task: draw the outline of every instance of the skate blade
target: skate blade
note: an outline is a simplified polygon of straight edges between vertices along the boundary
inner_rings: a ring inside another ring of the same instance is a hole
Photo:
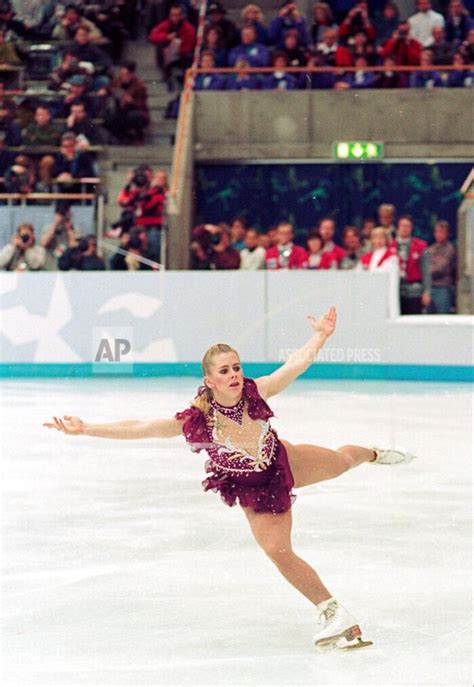
[[[353,626],[342,633],[329,637],[318,640],[315,643],[316,649],[321,652],[334,650],[343,651],[348,651],[363,648],[372,645],[373,641],[364,641],[361,637],[361,629],[357,626]],[[356,643],[352,644],[340,645],[339,642],[344,639],[348,641],[357,640]]]

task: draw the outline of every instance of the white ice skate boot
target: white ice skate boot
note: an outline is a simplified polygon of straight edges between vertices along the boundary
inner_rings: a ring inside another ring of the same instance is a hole
[[[377,455],[376,459],[370,462],[373,464],[387,464],[391,465],[410,462],[417,457],[401,448],[383,449],[374,447],[370,447]]]
[[[319,651],[340,650],[345,651],[357,649],[374,644],[370,641],[363,641],[361,636],[362,634],[359,626],[355,618],[348,613],[348,611],[333,598],[318,605],[320,611],[319,622],[322,626],[321,630],[316,633],[314,637],[314,644]]]

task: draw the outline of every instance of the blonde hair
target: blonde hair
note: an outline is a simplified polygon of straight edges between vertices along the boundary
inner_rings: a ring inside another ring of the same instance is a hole
[[[370,238],[371,240],[374,235],[382,234],[384,236],[386,245],[388,246],[390,242],[390,238],[391,238],[388,231],[382,226],[377,226],[372,229],[370,233]]]
[[[254,11],[258,13],[257,17],[257,21],[262,22],[263,22],[263,14],[261,9],[259,5],[253,4],[248,4],[242,9],[241,13],[241,17],[243,21],[246,21],[247,15],[249,12]]]
[[[239,358],[237,351],[227,344],[218,343],[213,345],[206,351],[202,360],[202,366],[203,374],[206,375],[210,374],[214,358],[221,353],[235,353]],[[213,398],[212,390],[205,385],[205,389],[203,393],[195,397],[190,405],[199,409],[206,415],[209,411],[211,402]]]

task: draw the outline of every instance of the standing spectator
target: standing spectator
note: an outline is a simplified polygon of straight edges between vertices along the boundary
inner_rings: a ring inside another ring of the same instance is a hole
[[[297,80],[293,74],[289,74],[284,71],[288,66],[288,59],[285,53],[277,51],[273,54],[272,61],[272,67],[276,68],[273,73],[265,76],[262,81],[262,88],[265,90],[293,90],[297,89],[298,84]]]
[[[209,22],[209,26],[217,27],[221,33],[224,46],[228,51],[233,48],[239,43],[239,33],[234,23],[230,20],[225,18],[226,10],[220,2],[211,2],[208,8]]]
[[[363,32],[369,40],[375,40],[376,31],[374,26],[369,19],[368,8],[368,3],[364,0],[356,0],[355,4],[349,12],[339,27],[339,36],[343,39],[347,41],[353,37],[356,33]]]
[[[358,228],[349,224],[343,231],[342,240],[343,246],[346,252],[344,257],[341,262],[341,269],[352,269],[356,267],[364,253]]]
[[[454,294],[455,290],[457,261],[456,250],[454,246],[449,240],[449,225],[447,221],[441,220],[435,223],[434,232],[435,243],[430,246],[427,250],[431,277],[431,299],[430,312],[437,314],[445,314],[451,311],[454,301]]]
[[[396,231],[395,221],[396,213],[396,207],[392,204],[387,203],[383,203],[379,205],[377,212],[378,216],[379,225],[384,228],[390,237],[395,237]]]
[[[74,241],[71,241],[71,246],[67,248],[58,261],[58,266],[60,270],[67,271],[71,270],[88,271],[106,270],[105,260],[97,254],[97,240],[95,234],[89,234],[84,237],[80,237]]]
[[[365,217],[362,222],[361,234],[362,238],[362,245],[363,253],[369,252],[372,248],[371,247],[371,234],[372,230],[376,227],[376,223],[374,217]]]
[[[429,262],[426,242],[418,238],[412,236],[413,228],[413,219],[408,215],[403,215],[398,218],[397,235],[389,247],[396,251],[399,259],[400,275],[400,302],[401,314],[421,314],[423,307],[427,308],[430,304],[431,298],[430,294],[431,282]]]
[[[448,12],[446,24],[446,40],[457,48],[463,41],[465,41],[470,30],[474,28],[474,21],[465,7],[462,0],[451,0],[448,8]]]
[[[52,32],[52,38],[57,40],[70,41],[74,38],[76,32],[79,27],[87,27],[91,40],[95,41],[102,38],[102,33],[93,22],[83,17],[81,9],[73,3],[66,5],[64,14],[59,23],[57,23]]]
[[[246,243],[247,223],[246,219],[243,217],[235,217],[231,222],[230,229],[231,233],[232,247],[233,248],[240,251],[246,247]]]
[[[409,85],[413,88],[426,88],[441,87],[443,86],[443,82],[438,71],[434,70],[417,70],[410,75]],[[433,66],[433,57],[430,49],[425,49],[421,51],[420,66],[426,68]]]
[[[219,68],[223,68],[227,67],[227,51],[223,44],[222,35],[220,29],[214,26],[208,26],[204,35],[201,56],[204,51],[211,51],[213,54],[215,62],[215,66]]]
[[[306,267],[308,258],[308,254],[305,249],[293,243],[294,232],[292,224],[286,221],[281,221],[277,227],[277,244],[266,251],[266,265],[267,269],[297,269]]]
[[[333,269],[337,268],[337,264],[332,262],[330,253],[323,251],[323,240],[320,234],[317,230],[313,230],[308,234],[306,243],[308,254],[307,269]]]
[[[332,11],[330,5],[325,2],[316,2],[313,8],[313,23],[311,27],[311,41],[314,47],[323,40],[324,31],[329,28],[337,31],[338,27],[334,20]]]
[[[453,46],[445,40],[445,30],[441,27],[434,27],[432,31],[433,41],[429,48],[432,54],[434,65],[448,65],[452,63],[453,55]]]
[[[234,66],[237,60],[242,58],[247,60],[251,67],[264,67],[268,65],[269,59],[269,54],[268,49],[263,45],[256,42],[256,32],[254,26],[245,26],[241,31],[241,43],[230,51],[228,60],[229,66]]]
[[[144,83],[136,74],[136,63],[132,61],[123,61],[120,66],[118,73],[112,84],[112,94],[114,99],[115,107],[113,114],[109,115],[105,122],[105,126],[113,135],[117,139],[123,143],[144,144],[144,132],[150,121],[147,89]]]
[[[268,31],[270,44],[274,45],[280,50],[283,46],[284,33],[289,29],[297,29],[299,37],[299,44],[302,46],[307,46],[309,42],[308,33],[305,20],[301,17],[296,3],[292,0],[283,0],[278,16],[273,19],[270,23]]]
[[[370,250],[362,255],[356,267],[357,271],[367,270],[370,271],[391,271],[396,269],[398,273],[398,258],[395,249],[390,247],[392,241],[391,236],[384,228],[379,226],[372,229],[370,236],[371,247]]]
[[[324,217],[319,223],[318,230],[323,240],[323,252],[328,254],[331,265],[340,268],[343,260],[346,254],[344,249],[339,246],[334,242],[335,228],[335,221],[329,217]]]
[[[218,243],[213,244],[213,248],[210,260],[210,265],[211,269],[221,270],[234,269],[239,269],[240,265],[240,252],[231,247],[231,238],[230,229],[226,226],[220,225],[220,232],[216,235],[219,238]]]
[[[397,65],[405,65],[410,66],[418,65],[419,63],[422,46],[420,42],[410,34],[410,25],[406,22],[401,22],[390,38],[386,41],[384,45],[379,48],[379,54],[382,59],[389,57],[393,57]]]
[[[224,75],[211,72],[197,73],[194,83],[194,90],[200,91],[205,90],[224,90],[226,86],[226,80]],[[212,70],[216,67],[213,53],[209,50],[204,50],[201,55],[200,62],[200,67],[204,69]]]
[[[251,25],[255,29],[256,33],[257,42],[264,45],[268,44],[269,40],[268,36],[268,32],[264,24],[264,19],[262,11],[259,5],[255,4],[249,4],[242,9],[241,14],[242,21],[244,26]]]
[[[73,224],[70,207],[67,201],[58,201],[53,222],[43,230],[40,242],[40,245],[44,247],[46,253],[45,270],[58,270],[58,260],[68,248],[77,246],[78,240],[77,236],[80,231]]]
[[[29,223],[22,223],[17,228],[16,232],[12,235],[10,243],[3,247],[0,252],[0,269],[7,271],[37,271],[43,269],[46,261],[46,253],[44,247],[35,244],[34,226]]]
[[[259,243],[259,234],[255,229],[251,228],[246,231],[244,248],[240,249],[240,270],[260,270],[265,269],[266,263],[266,250]]]
[[[418,11],[407,19],[413,36],[424,48],[429,46],[433,43],[432,29],[436,26],[443,28],[445,23],[444,17],[431,9],[431,4],[430,0],[417,0],[416,6]]]
[[[162,70],[163,77],[171,91],[172,89],[172,73],[175,68],[182,72],[191,66],[196,42],[196,28],[185,19],[182,8],[178,5],[171,5],[167,19],[161,22],[152,29],[149,35],[149,40],[156,45],[156,54],[158,67]]]
[[[382,14],[377,15],[374,22],[376,30],[376,41],[377,45],[382,45],[385,41],[389,39],[399,24],[399,10],[395,2],[390,0],[383,5]]]

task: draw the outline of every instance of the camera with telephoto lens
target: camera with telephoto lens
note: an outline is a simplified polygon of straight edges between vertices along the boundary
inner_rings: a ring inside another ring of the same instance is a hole
[[[23,243],[27,243],[30,238],[30,234],[28,233],[23,233],[19,235]]]
[[[146,172],[146,167],[141,165],[133,170],[133,175],[131,180],[132,184],[139,188],[145,188],[149,183],[149,178]]]

